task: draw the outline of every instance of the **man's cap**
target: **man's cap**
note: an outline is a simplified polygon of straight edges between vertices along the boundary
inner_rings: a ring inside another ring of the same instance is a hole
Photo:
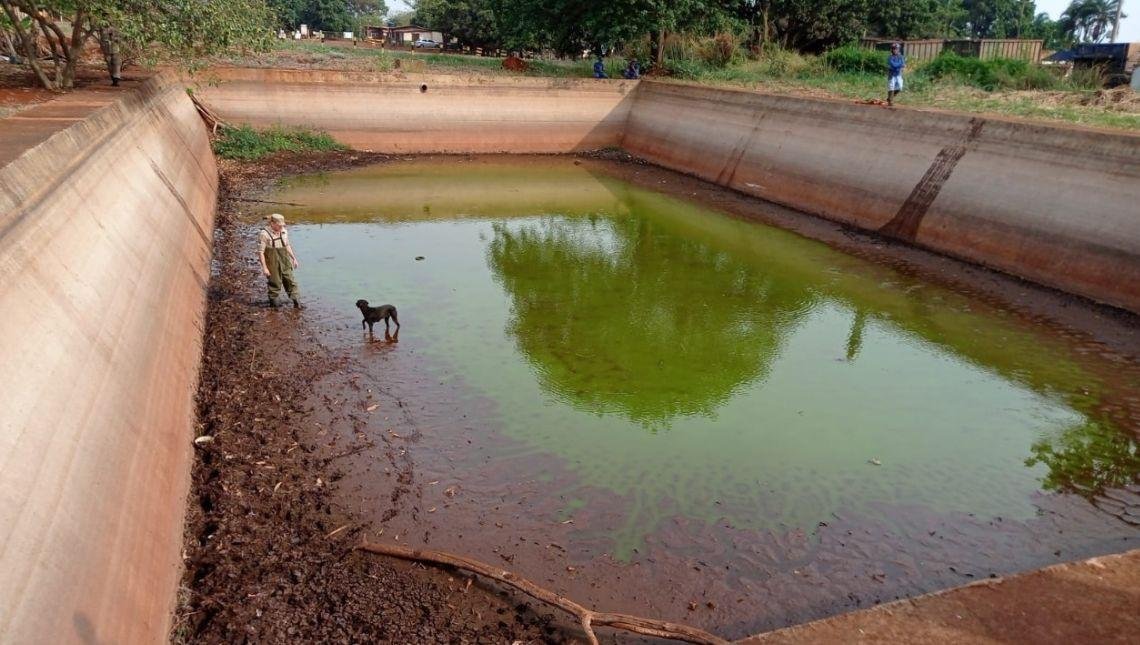
[[[284,224],[285,223],[285,219],[283,215],[279,213],[274,213],[269,215],[268,219],[274,221]]]

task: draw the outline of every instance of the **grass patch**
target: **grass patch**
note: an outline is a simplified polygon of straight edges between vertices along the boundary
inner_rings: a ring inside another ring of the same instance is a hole
[[[280,151],[299,152],[344,150],[348,148],[325,133],[299,128],[285,128],[276,126],[266,129],[258,130],[246,125],[223,128],[213,145],[214,151],[220,158],[252,161]]]

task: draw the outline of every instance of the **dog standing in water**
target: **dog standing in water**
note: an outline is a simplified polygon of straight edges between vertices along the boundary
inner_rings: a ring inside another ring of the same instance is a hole
[[[356,305],[360,310],[363,316],[362,325],[363,330],[366,325],[371,336],[373,333],[373,325],[382,320],[385,324],[385,339],[392,340],[398,340],[398,335],[400,327],[396,308],[392,305],[386,304],[376,307],[370,307],[368,301],[361,299],[356,302]],[[396,332],[394,336],[389,336],[389,318],[396,326]]]

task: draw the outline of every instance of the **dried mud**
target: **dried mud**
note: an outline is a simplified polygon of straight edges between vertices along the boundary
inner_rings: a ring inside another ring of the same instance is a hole
[[[533,612],[524,600],[461,575],[371,556],[352,549],[370,529],[337,503],[338,459],[373,444],[354,430],[355,422],[342,393],[323,396],[312,391],[319,378],[337,371],[339,359],[301,324],[304,311],[263,307],[263,285],[254,258],[251,230],[237,218],[244,201],[284,176],[386,161],[387,156],[358,153],[281,156],[253,164],[221,162],[220,202],[198,399],[197,442],[184,542],[185,573],[171,637],[173,642],[448,642],[475,643],[548,642],[565,640],[552,616]],[[321,427],[310,420],[320,406],[312,401],[323,401],[322,417],[338,427]],[[399,448],[381,447],[395,464]],[[328,437],[353,437],[345,443]]]

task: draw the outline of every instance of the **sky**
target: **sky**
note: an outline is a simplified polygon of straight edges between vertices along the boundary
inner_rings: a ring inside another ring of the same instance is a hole
[[[1124,13],[1130,16],[1122,20],[1118,40],[1122,42],[1140,42],[1140,0],[1124,0]],[[1052,19],[1058,19],[1068,6],[1071,0],[1036,0],[1037,13],[1045,12],[1049,14]],[[403,0],[386,0],[391,13],[408,10],[410,3]]]
[[[1129,16],[1121,21],[1120,30],[1117,40],[1121,42],[1140,42],[1140,0],[1123,0],[1124,13]],[[1049,14],[1052,19],[1057,20],[1070,4],[1070,0],[1036,0],[1037,13],[1045,12]]]

